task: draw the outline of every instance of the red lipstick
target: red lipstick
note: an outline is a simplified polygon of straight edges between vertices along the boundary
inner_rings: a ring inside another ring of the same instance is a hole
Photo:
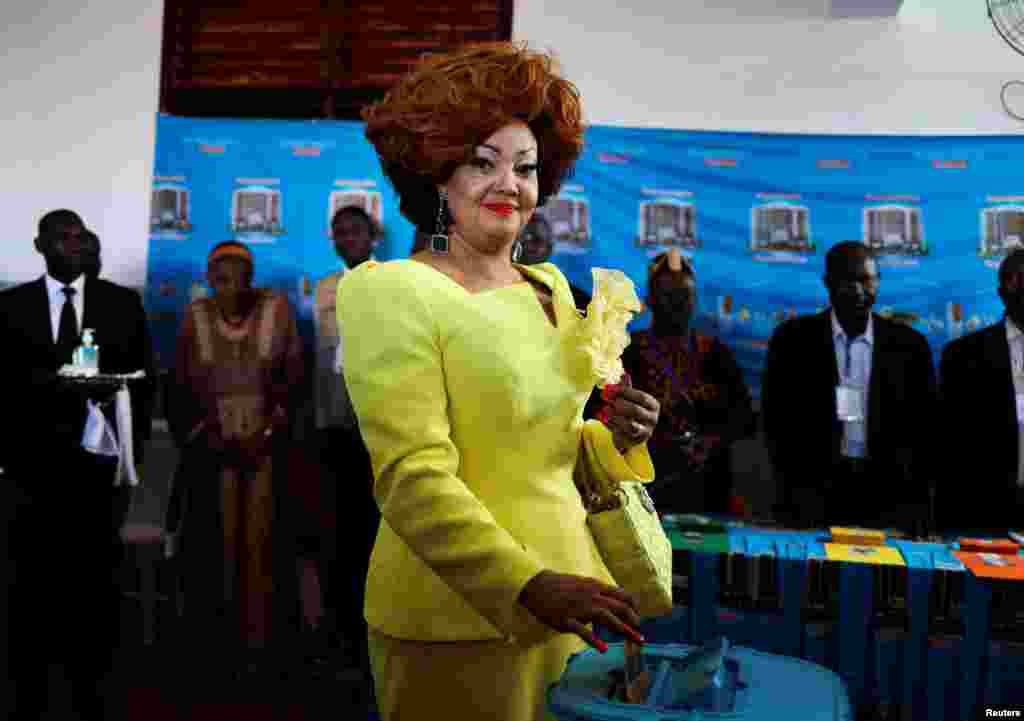
[[[489,203],[487,204],[483,204],[483,207],[499,215],[506,216],[510,216],[516,209],[515,205],[498,203]]]

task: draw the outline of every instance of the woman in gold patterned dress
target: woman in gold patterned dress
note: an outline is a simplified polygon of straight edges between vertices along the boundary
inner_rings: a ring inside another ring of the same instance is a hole
[[[202,637],[210,632],[227,634],[226,642],[243,653],[264,650],[294,614],[294,559],[289,549],[289,534],[282,518],[286,495],[284,484],[292,417],[302,394],[303,369],[301,344],[291,306],[284,295],[252,287],[253,257],[242,243],[228,242],[216,246],[209,256],[207,278],[214,295],[193,302],[186,308],[178,341],[175,391],[168,416],[185,458],[177,481],[188,498],[184,518],[184,544],[189,615],[197,622],[193,628]]]

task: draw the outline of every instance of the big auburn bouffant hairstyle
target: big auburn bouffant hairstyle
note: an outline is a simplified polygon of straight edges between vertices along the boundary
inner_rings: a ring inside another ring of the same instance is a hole
[[[423,232],[435,233],[438,205],[437,185],[447,182],[459,164],[470,161],[477,146],[506,124],[518,120],[526,123],[538,140],[538,205],[543,205],[569,176],[583,146],[583,123],[578,89],[556,74],[554,57],[527,49],[526,45],[504,42],[473,45],[446,54],[428,56],[380,101],[364,109],[362,115],[367,124],[365,133],[380,157],[382,167],[400,197],[400,211]]]

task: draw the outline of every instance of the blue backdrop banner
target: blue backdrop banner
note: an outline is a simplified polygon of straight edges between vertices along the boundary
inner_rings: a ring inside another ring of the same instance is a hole
[[[642,296],[646,291],[646,267],[653,256],[675,245],[690,259],[697,270],[699,297],[696,325],[723,338],[735,351],[756,397],[768,339],[781,320],[826,307],[822,259],[830,246],[844,240],[862,240],[878,252],[882,281],[876,311],[908,322],[927,336],[936,354],[947,341],[1000,319],[1001,307],[996,291],[996,268],[1007,250],[1024,242],[1024,181],[1019,178],[1024,139],[1009,137],[918,137],[774,135],[592,127],[575,174],[543,210],[558,237],[553,259],[573,282],[589,292],[591,266],[621,268],[634,279]],[[257,284],[286,290],[307,330],[315,282],[340,266],[329,236],[329,219],[336,208],[357,203],[378,218],[386,232],[376,256],[384,260],[409,255],[414,229],[398,212],[398,201],[358,123],[188,119],[159,117],[151,217],[147,301],[161,366],[170,367],[181,310],[190,300],[208,292],[204,279],[206,254],[218,242],[235,238],[250,244],[256,256]],[[647,313],[634,321],[635,329],[649,324]]]

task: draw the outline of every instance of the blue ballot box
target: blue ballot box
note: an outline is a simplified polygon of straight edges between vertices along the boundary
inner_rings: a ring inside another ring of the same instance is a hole
[[[716,639],[700,647],[683,644],[644,644],[643,664],[649,675],[650,685],[646,703],[631,704],[609,697],[614,673],[622,669],[625,663],[623,644],[612,644],[605,655],[589,649],[572,656],[560,681],[549,688],[547,698],[548,711],[560,721],[693,721],[716,718],[793,721],[852,721],[853,716],[844,684],[838,675],[822,667],[800,659],[765,653],[742,647],[731,647],[721,639]]]

